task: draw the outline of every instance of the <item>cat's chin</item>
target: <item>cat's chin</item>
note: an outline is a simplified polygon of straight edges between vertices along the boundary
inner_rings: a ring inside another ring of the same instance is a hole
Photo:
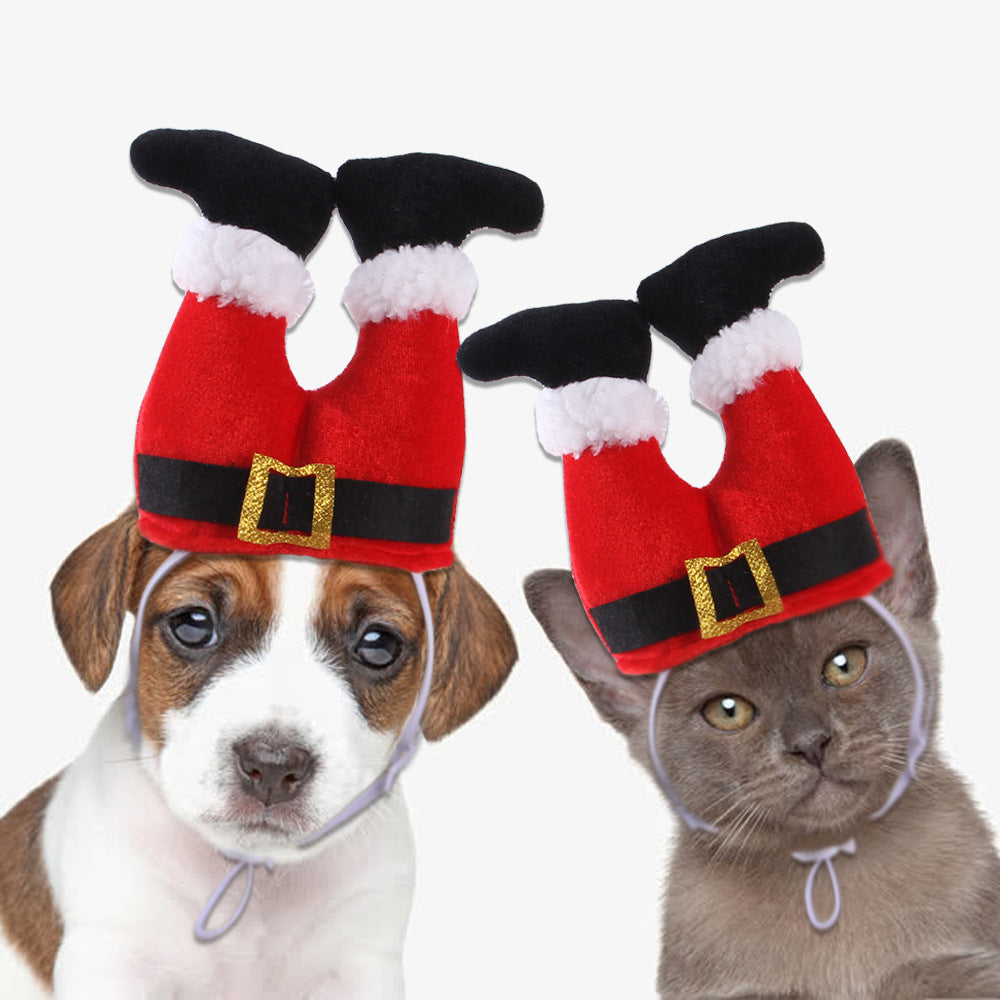
[[[870,811],[868,804],[869,782],[836,779],[826,775],[819,775],[810,784],[806,791],[795,800],[788,812],[787,819],[789,827],[797,827],[811,833],[840,830],[860,819]]]

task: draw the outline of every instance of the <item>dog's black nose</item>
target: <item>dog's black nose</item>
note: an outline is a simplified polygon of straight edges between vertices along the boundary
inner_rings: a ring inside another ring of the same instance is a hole
[[[313,755],[306,749],[283,740],[260,736],[252,736],[233,744],[236,761],[236,768],[244,791],[268,806],[287,801],[297,796],[314,771],[315,761]]]

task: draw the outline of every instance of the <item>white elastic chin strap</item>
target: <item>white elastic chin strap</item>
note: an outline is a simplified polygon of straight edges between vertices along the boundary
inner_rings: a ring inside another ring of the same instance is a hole
[[[902,796],[915,776],[916,765],[927,746],[933,698],[927,687],[917,655],[909,638],[896,618],[875,597],[868,595],[860,599],[889,626],[902,646],[910,662],[915,684],[915,695],[910,724],[906,765],[896,781],[885,802],[870,818],[874,820],[883,817]],[[805,908],[810,923],[818,932],[827,930],[835,925],[840,915],[841,901],[839,886],[833,867],[833,859],[840,854],[855,855],[856,844],[853,838],[842,844],[816,850],[792,852],[792,857],[800,862],[813,864],[805,885]],[[665,771],[656,747],[656,714],[659,701],[670,671],[666,670],[658,676],[649,711],[647,735],[653,770],[665,795],[683,822],[693,831],[701,830],[713,834],[720,832],[717,827],[695,816],[685,808]],[[821,866],[826,866],[834,894],[834,906],[830,917],[821,920],[816,914],[813,896],[816,877]]]
[[[379,777],[324,825],[298,842],[298,848],[307,848],[349,822],[390,791],[400,772],[410,763],[422,741],[421,721],[431,690],[435,649],[433,619],[423,574],[414,572],[412,576],[422,608],[427,639],[424,675],[416,700],[398,738],[387,765]],[[211,895],[194,925],[194,936],[200,942],[212,942],[227,933],[242,916],[249,902],[252,891],[255,867],[259,865],[272,872],[276,864],[273,858],[220,849],[221,854],[234,862],[234,866]],[[180,550],[172,552],[154,573],[144,590],[137,611],[129,653],[130,672],[126,693],[126,723],[135,751],[139,753],[142,739],[137,697],[138,671],[142,629],[148,599],[162,579],[190,553]],[[246,883],[242,898],[232,916],[217,928],[209,930],[207,925],[214,911],[231,885],[245,869]]]

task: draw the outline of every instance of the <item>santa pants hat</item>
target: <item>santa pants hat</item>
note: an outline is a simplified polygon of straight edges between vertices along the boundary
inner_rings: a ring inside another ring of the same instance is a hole
[[[520,313],[469,337],[458,356],[463,371],[482,380],[524,373],[545,384],[536,407],[540,442],[551,453],[562,457],[571,558],[575,582],[592,621],[624,673],[649,673],[682,663],[759,628],[869,593],[892,572],[882,556],[853,464],[796,367],[801,363],[798,334],[790,320],[767,308],[772,287],[783,278],[812,271],[822,260],[822,246],[811,226],[789,223],[727,236],[696,248],[640,285],[638,302],[590,303]],[[717,475],[705,488],[693,488],[668,466],[660,448],[666,428],[666,406],[645,382],[649,356],[647,320],[696,357],[691,375],[694,398],[720,413],[726,433],[726,452]],[[602,371],[611,345],[635,360],[629,370]],[[549,334],[542,349],[536,335],[540,326]],[[559,354],[573,355],[572,363],[559,367]]]
[[[143,177],[194,196],[205,215],[188,229],[174,262],[174,279],[186,293],[141,406],[136,443],[136,476],[142,534],[158,544],[187,550],[260,554],[295,552],[421,571],[450,565],[452,528],[464,453],[464,407],[461,375],[454,360],[459,345],[457,323],[465,315],[477,286],[473,267],[455,244],[481,225],[520,231],[536,226],[542,210],[538,187],[522,175],[456,158],[423,154],[346,162],[334,178],[309,164],[223,133],[158,130],[135,140],[132,162]],[[336,201],[363,260],[349,282],[343,298],[360,331],[356,353],[342,374],[320,389],[302,390],[287,365],[284,336],[310,302],[313,290],[304,261],[325,230]]]

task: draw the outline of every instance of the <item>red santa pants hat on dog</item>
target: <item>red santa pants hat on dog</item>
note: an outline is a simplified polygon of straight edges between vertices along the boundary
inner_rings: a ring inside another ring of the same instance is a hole
[[[220,553],[301,553],[421,571],[450,565],[454,513],[464,454],[464,411],[461,373],[457,369],[458,329],[476,290],[475,272],[457,245],[474,229],[487,226],[518,232],[534,228],[542,214],[538,186],[516,173],[452,157],[421,154],[344,163],[335,179],[315,166],[224,133],[159,130],[136,139],[131,155],[141,177],[191,194],[206,215],[189,226],[174,262],[174,279],[186,293],[141,407],[136,440],[136,476],[141,532],[150,540],[172,548]],[[299,387],[286,360],[284,337],[312,299],[312,286],[304,261],[324,232],[336,202],[363,259],[344,292],[344,302],[360,329],[357,350],[344,372],[320,389]]]

